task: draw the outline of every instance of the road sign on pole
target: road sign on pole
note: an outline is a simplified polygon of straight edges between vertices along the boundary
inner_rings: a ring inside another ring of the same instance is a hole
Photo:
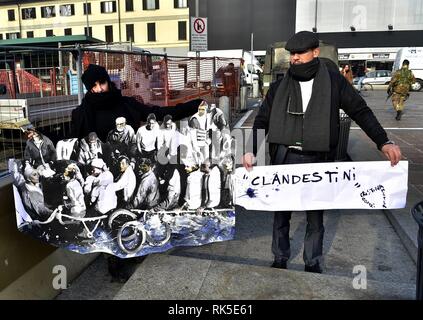
[[[207,51],[208,49],[207,36],[207,18],[195,17],[191,17],[191,30],[190,35],[191,35],[190,39],[191,51]]]

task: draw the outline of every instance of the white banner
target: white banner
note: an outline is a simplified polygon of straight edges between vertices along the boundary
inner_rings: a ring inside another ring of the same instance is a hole
[[[276,166],[259,166],[248,172],[244,167],[236,169],[235,203],[249,210],[276,211],[295,210],[293,211],[330,209],[388,209],[405,208],[408,180],[408,161],[400,161],[398,165],[391,167],[390,161],[373,161],[371,162],[342,162],[280,165]]]

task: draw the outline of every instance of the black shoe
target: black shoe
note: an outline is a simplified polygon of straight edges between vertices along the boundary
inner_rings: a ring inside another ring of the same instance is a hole
[[[125,282],[129,279],[130,275],[128,272],[128,268],[127,263],[124,259],[119,258],[115,256],[109,256],[107,259],[108,267],[108,271],[111,276],[112,276],[112,282],[118,282],[123,283]]]
[[[310,266],[305,265],[305,269],[304,270],[305,272],[318,273],[322,273],[322,270],[319,264],[319,263],[314,264],[316,265]]]
[[[402,111],[397,111],[397,114],[395,118],[398,122],[401,118],[402,112]]]
[[[286,261],[274,260],[273,264],[271,266],[272,268],[287,269],[287,263]]]

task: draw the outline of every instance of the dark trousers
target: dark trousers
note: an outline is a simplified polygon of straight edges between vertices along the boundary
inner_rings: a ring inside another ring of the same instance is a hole
[[[323,252],[323,239],[324,233],[323,216],[324,210],[318,210],[316,211],[307,211],[307,224],[304,242],[304,247],[303,258],[306,265],[311,266],[319,262],[321,264]],[[274,255],[276,260],[282,260],[287,261],[290,257],[291,252],[290,247],[290,240],[289,236],[290,226],[291,212],[282,211],[282,212],[274,212],[273,236],[272,243],[272,252]]]
[[[324,233],[323,216],[324,210],[315,210],[313,211],[306,211],[307,217],[307,223],[306,232],[304,240],[304,247],[303,258],[306,265],[311,266],[318,262],[321,263],[323,252],[323,239]],[[289,234],[290,228],[290,221],[292,212],[288,211],[280,211],[274,213],[273,235],[272,242],[272,252],[275,256],[275,260],[280,260],[287,261],[291,255]],[[327,161],[324,154],[320,153],[308,153],[302,154],[290,149],[279,147],[274,156],[272,164],[293,164],[308,163],[323,162]]]

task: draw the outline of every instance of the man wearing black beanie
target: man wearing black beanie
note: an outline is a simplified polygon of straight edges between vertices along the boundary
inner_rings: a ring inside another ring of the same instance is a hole
[[[265,129],[269,146],[271,164],[275,165],[334,161],[339,138],[339,110],[342,108],[348,116],[357,123],[391,162],[392,166],[396,165],[401,158],[401,152],[399,147],[389,140],[386,133],[366,103],[347,80],[340,74],[338,70],[319,57],[320,51],[318,38],[313,32],[301,31],[294,35],[287,41],[285,49],[290,52],[290,67],[284,77],[271,85],[267,94],[255,119],[253,130]],[[323,241],[324,232],[323,217],[323,210],[307,211],[307,224],[304,242],[304,253],[305,271],[318,273],[322,273]],[[288,260],[290,256],[290,242],[289,235],[291,212],[275,212],[274,217],[272,249],[274,260],[272,267],[286,269]],[[254,154],[246,153],[242,160],[245,168],[251,171],[254,161]]]
[[[72,115],[72,136],[80,139],[85,137],[91,132],[96,132],[101,141],[105,141],[109,132],[115,128],[115,119],[119,117],[126,117],[127,124],[131,125],[136,131],[140,125],[140,121],[146,121],[147,117],[150,113],[154,113],[158,121],[162,120],[164,116],[168,114],[172,116],[175,121],[192,115],[197,112],[198,107],[203,100],[197,99],[176,105],[175,107],[164,107],[142,104],[132,97],[122,96],[120,91],[111,80],[109,75],[104,67],[96,65],[90,64],[83,74],[81,79],[87,90],[87,92],[80,106],[73,110]]]

